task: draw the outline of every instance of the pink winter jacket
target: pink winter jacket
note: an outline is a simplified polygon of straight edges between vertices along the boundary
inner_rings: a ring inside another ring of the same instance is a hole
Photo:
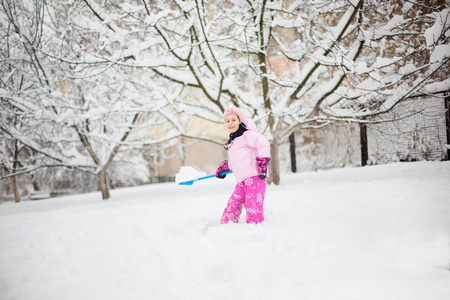
[[[231,146],[228,150],[228,163],[230,169],[231,169],[238,183],[249,177],[258,176],[256,157],[270,157],[270,145],[267,139],[262,135],[257,132],[256,126],[251,120],[247,120],[244,122],[247,126],[247,131],[244,132],[242,136],[235,138]]]

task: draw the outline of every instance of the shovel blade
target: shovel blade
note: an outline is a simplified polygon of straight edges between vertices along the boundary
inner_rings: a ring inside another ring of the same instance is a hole
[[[195,180],[188,180],[190,181],[186,181],[178,183],[178,185],[193,185],[193,184]]]

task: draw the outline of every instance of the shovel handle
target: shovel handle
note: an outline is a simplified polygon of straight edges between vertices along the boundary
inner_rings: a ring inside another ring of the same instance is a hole
[[[202,180],[215,177],[215,174],[211,174],[213,175],[210,175],[198,178],[199,179],[190,180],[178,183],[178,185],[191,185],[196,181]],[[224,175],[232,173],[231,169],[230,171],[223,172],[218,175]]]
[[[213,175],[210,175],[203,177],[198,178],[197,181],[200,180],[202,180],[215,177],[215,174],[211,174]],[[226,171],[219,174],[220,175],[224,175],[232,173],[231,169],[230,171]]]

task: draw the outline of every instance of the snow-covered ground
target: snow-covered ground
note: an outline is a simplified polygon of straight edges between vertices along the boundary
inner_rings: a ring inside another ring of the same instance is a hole
[[[441,300],[450,298],[450,162],[416,162],[285,175],[280,186],[268,186],[265,205],[266,221],[259,225],[236,224],[219,225],[218,221],[235,182],[230,174],[225,180],[211,179],[197,182],[191,186],[181,186],[171,183],[114,190],[110,201],[102,201],[99,193],[87,194],[18,204],[9,202],[0,205],[0,299],[36,300],[137,299],[356,299],[396,300],[409,299]]]

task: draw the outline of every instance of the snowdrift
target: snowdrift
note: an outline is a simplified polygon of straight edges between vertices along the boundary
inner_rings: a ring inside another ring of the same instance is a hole
[[[192,186],[181,186],[171,183],[113,190],[111,200],[102,201],[99,193],[17,203],[6,202],[0,205],[0,300],[21,299],[72,300],[87,299],[357,299],[422,299],[433,300],[450,299],[450,162],[416,162],[285,175],[280,186],[268,186],[265,205],[266,222],[258,225],[246,225],[243,215],[239,224],[219,225],[219,219],[235,183],[233,177],[200,181]]]

